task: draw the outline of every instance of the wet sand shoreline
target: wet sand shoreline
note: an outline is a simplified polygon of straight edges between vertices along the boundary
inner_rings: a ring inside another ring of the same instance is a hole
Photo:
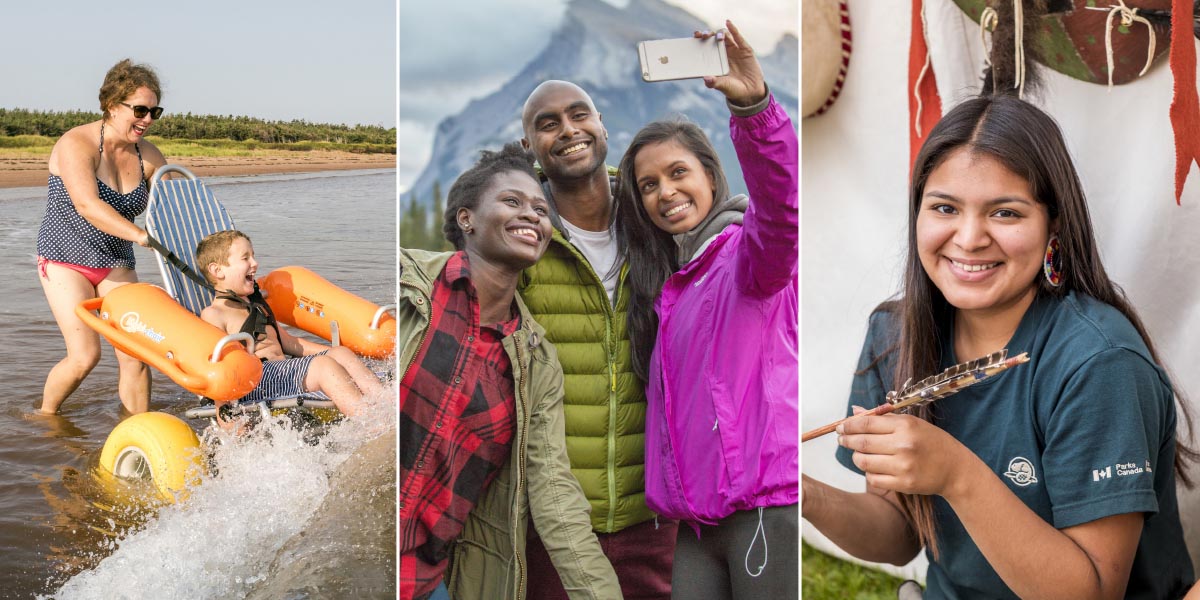
[[[362,169],[396,168],[396,156],[392,154],[361,154],[331,151],[281,152],[265,153],[247,156],[207,157],[167,157],[171,163],[184,166],[200,177],[253,175]],[[10,157],[0,156],[0,188],[46,186],[48,174],[46,157]]]

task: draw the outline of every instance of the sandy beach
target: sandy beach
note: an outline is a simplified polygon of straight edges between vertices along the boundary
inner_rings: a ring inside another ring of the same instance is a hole
[[[253,175],[338,170],[395,168],[397,158],[392,154],[362,154],[332,151],[313,152],[273,152],[244,157],[167,157],[170,162],[187,168],[200,177]],[[45,186],[48,176],[47,161],[45,157],[0,157],[0,188]]]

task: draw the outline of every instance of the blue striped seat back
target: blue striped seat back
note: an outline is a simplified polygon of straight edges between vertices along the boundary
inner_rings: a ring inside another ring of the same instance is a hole
[[[195,249],[200,240],[213,233],[235,228],[233,221],[225,209],[205,185],[184,169],[177,167],[173,170],[185,173],[190,179],[158,179],[151,191],[146,220],[147,232],[202,277],[204,272],[196,266]],[[180,304],[197,315],[212,302],[213,294],[187,277],[156,253],[155,254],[167,290]]]

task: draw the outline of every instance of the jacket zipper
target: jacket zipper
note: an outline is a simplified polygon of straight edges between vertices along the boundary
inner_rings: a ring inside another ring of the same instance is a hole
[[[527,376],[530,365],[525,362],[520,349],[524,339],[516,339],[514,345],[518,364],[521,368],[521,372],[517,395],[522,410],[520,443],[518,447],[518,476],[516,488],[517,501],[513,503],[514,514],[512,518],[513,526],[512,536],[514,553],[517,565],[517,580],[516,597],[520,597],[520,592],[524,587],[525,568],[523,552],[516,547],[515,541],[518,534],[516,528],[527,526],[525,522],[516,518],[520,514],[518,508],[522,490],[526,482],[525,467],[525,450],[527,442],[529,414],[527,400],[529,393]]]
[[[401,373],[401,381],[411,367],[415,364],[416,359],[420,352],[420,350],[423,346],[426,337],[428,333],[429,327],[428,322],[423,329],[417,345],[417,350],[413,355],[405,369]]]
[[[608,316],[605,327],[605,337],[607,361],[610,375],[608,439],[607,448],[608,454],[606,462],[608,487],[609,491],[609,508],[606,520],[606,531],[612,532],[614,528],[616,507],[618,503],[616,484],[615,452],[617,419],[617,411],[619,407],[616,384],[616,358],[613,338],[616,315],[615,307],[619,302],[626,269],[623,264],[618,278],[616,296],[612,305],[605,302],[605,311]],[[602,292],[604,285],[600,282]]]
[[[564,243],[575,259],[588,266],[588,270],[600,291],[605,315],[605,347],[606,361],[610,376],[610,388],[608,392],[608,432],[606,438],[606,473],[608,485],[608,507],[605,523],[605,532],[611,532],[614,527],[616,507],[618,503],[615,476],[615,453],[618,400],[616,396],[616,375],[615,352],[612,338],[616,313],[614,303],[610,303],[602,281],[595,270],[579,250],[564,239]],[[627,270],[624,264],[618,277],[616,301],[620,300],[620,292]]]

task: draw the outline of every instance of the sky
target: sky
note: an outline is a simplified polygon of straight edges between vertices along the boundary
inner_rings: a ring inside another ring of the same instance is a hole
[[[274,120],[304,119],[310,122],[396,126],[396,4],[391,0],[284,0],[250,1],[214,0],[194,3],[63,1],[5,1],[0,17],[4,24],[0,47],[0,108],[99,111],[97,95],[107,69],[125,57],[153,66],[163,86],[162,106],[174,113],[242,115]]]
[[[468,101],[494,91],[543,48],[564,14],[567,0],[340,0],[246,1],[220,0],[184,5],[173,3],[112,4],[83,0],[55,2],[9,2],[3,8],[4,33],[0,37],[0,108],[98,111],[97,93],[105,72],[122,57],[149,64],[158,71],[164,90],[161,106],[174,113],[242,115],[274,120],[304,119],[310,122],[379,125],[398,128],[400,181],[402,189],[415,178],[428,159],[437,122],[463,108]],[[689,10],[717,26],[732,17],[759,52],[769,52],[784,32],[798,32],[798,1],[748,0],[695,0],[686,3]],[[629,0],[606,0],[623,7]],[[400,81],[397,93],[397,53]]]
[[[400,9],[400,106],[398,172],[401,193],[409,187],[429,159],[438,121],[461,110],[470,100],[490,94],[518,72],[548,44],[550,35],[564,16],[567,0],[499,0],[488,2],[477,0],[399,0]],[[784,33],[799,33],[799,0],[744,0],[736,3],[728,0],[665,0],[686,9],[716,27],[722,26],[726,18],[732,19],[758,53],[769,53]],[[610,4],[625,7],[629,0],[607,0]],[[479,51],[486,40],[486,52]],[[683,38],[692,32],[679,32]]]

